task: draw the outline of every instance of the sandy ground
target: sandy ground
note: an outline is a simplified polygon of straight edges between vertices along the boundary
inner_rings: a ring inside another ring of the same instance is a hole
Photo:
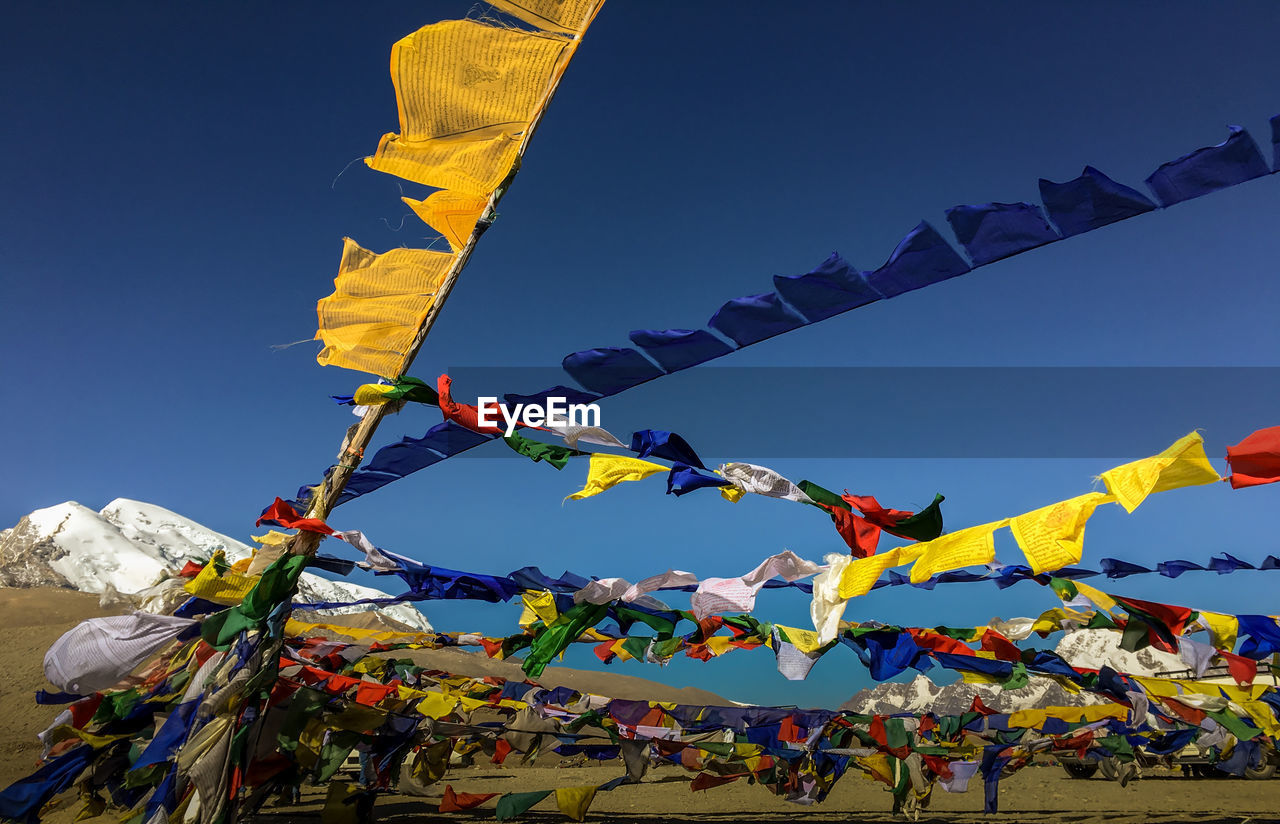
[[[1280,779],[1259,782],[1236,779],[1190,779],[1155,769],[1125,787],[1106,779],[1072,780],[1057,766],[1028,768],[1002,782],[1001,815],[982,816],[982,787],[976,779],[967,794],[951,795],[936,789],[930,807],[919,820],[956,822],[997,821],[1068,822],[1072,824],[1204,822],[1208,824],[1280,821]],[[651,771],[643,782],[596,795],[588,821],[652,824],[667,821],[696,821],[711,824],[745,821],[769,824],[801,819],[813,822],[854,820],[872,822],[892,820],[890,795],[881,785],[852,774],[842,778],[824,804],[804,807],[780,800],[761,787],[737,783],[693,794],[687,783],[692,774],[673,766]],[[0,787],[31,772],[39,750],[34,736],[56,715],[56,708],[34,705],[34,690],[47,686],[42,673],[43,652],[60,634],[82,619],[101,614],[96,597],[67,591],[0,589],[0,669],[6,676],[0,684]],[[430,787],[427,797],[384,794],[376,804],[376,820],[393,824],[440,820],[456,822],[493,820],[496,798],[472,811],[440,814],[437,807],[446,782],[458,792],[505,793],[601,784],[623,773],[620,760],[583,767],[478,767],[451,771],[446,780]],[[318,824],[325,789],[304,786],[303,804],[290,807],[264,806],[256,818],[263,824]],[[63,795],[43,819],[51,824],[71,824],[79,805],[73,793]],[[552,796],[533,808],[520,821],[566,822]],[[589,673],[590,683],[578,684],[573,672],[560,669],[553,681],[599,692],[613,676]],[[629,683],[613,685],[627,692],[645,687],[642,679],[628,678]],[[691,699],[698,691],[679,691]]]

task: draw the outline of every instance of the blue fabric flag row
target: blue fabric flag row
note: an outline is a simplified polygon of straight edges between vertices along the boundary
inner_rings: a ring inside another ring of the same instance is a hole
[[[494,603],[507,601],[525,591],[549,591],[557,597],[558,607],[563,611],[574,604],[573,595],[599,577],[589,578],[567,571],[557,578],[550,577],[535,566],[527,566],[503,576],[457,571],[429,565],[383,550],[381,554],[395,562],[397,570],[376,570],[376,575],[397,575],[410,586],[410,592],[398,596],[308,604],[309,609],[328,609],[367,605],[378,606],[429,600],[480,600]],[[1101,559],[1097,570],[1078,567],[1066,567],[1047,574],[1036,575],[1026,565],[1008,565],[979,572],[960,570],[945,572],[919,583],[911,583],[909,576],[890,570],[873,585],[873,590],[886,587],[907,586],[932,591],[938,584],[992,582],[1001,590],[1027,580],[1047,585],[1051,577],[1070,580],[1078,580],[1102,576],[1114,580],[1148,573],[1174,579],[1187,572],[1213,572],[1220,575],[1241,571],[1280,571],[1280,559],[1270,554],[1256,565],[1224,552],[1204,564],[1183,560],[1163,561],[1152,568],[1112,558]],[[812,595],[812,582],[772,579],[763,584],[766,589],[792,588]],[[655,591],[696,592],[697,584],[661,587]]]
[[[1196,150],[1159,166],[1145,181],[1159,203],[1088,165],[1080,176],[1067,182],[1038,181],[1044,208],[1028,202],[954,206],[946,211],[947,220],[972,262],[972,267],[929,222],[921,222],[900,242],[884,265],[872,272],[859,271],[835,252],[816,268],[802,276],[774,276],[775,291],[727,300],[711,317],[707,325],[724,339],[702,329],[633,330],[628,337],[642,352],[629,347],[606,347],[583,350],[564,357],[562,367],[586,392],[560,386],[529,395],[506,395],[507,403],[541,400],[550,395],[567,395],[572,403],[586,403],[610,396],[671,373],[716,359],[744,347],[859,307],[962,275],[977,267],[1272,173],[1259,147],[1245,129],[1231,125],[1225,142]],[[492,439],[445,423],[418,439],[408,438],[380,450],[368,466],[354,474],[339,504]],[[1280,171],[1280,117],[1271,117],[1274,163]],[[300,500],[310,497],[304,486]]]

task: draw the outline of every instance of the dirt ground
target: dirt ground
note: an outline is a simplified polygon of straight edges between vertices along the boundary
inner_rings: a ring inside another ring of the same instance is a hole
[[[1001,782],[1001,814],[983,816],[981,780],[973,780],[968,793],[952,795],[935,788],[931,804],[919,820],[952,822],[1001,821],[1066,822],[1070,824],[1202,822],[1206,824],[1280,821],[1280,778],[1267,781],[1232,779],[1190,779],[1164,770],[1151,770],[1126,787],[1099,777],[1087,780],[1069,779],[1060,767],[1040,766],[1023,770]],[[587,821],[651,824],[668,821],[692,821],[719,824],[742,821],[771,824],[793,821],[892,821],[890,796],[883,786],[853,774],[844,776],[824,803],[807,808],[777,799],[765,789],[740,782],[696,793],[689,791],[690,774],[674,766],[650,771],[643,782],[596,794]],[[42,672],[43,653],[55,639],[81,619],[101,614],[96,597],[67,591],[0,589],[0,690],[0,787],[31,772],[39,751],[35,736],[56,715],[56,708],[35,705],[34,690],[48,687]],[[624,773],[620,760],[582,767],[476,767],[452,771],[423,798],[389,793],[377,799],[376,820],[388,824],[434,821],[493,821],[496,798],[473,810],[440,814],[437,807],[446,782],[458,792],[505,793],[601,784]],[[256,817],[262,824],[318,824],[325,789],[306,786],[299,806],[281,807],[268,802]],[[51,824],[71,824],[79,807],[73,792],[62,796],[43,819]],[[518,820],[530,822],[566,822],[551,796]]]

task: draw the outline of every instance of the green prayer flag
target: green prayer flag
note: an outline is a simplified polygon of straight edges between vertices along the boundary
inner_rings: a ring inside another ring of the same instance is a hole
[[[796,485],[811,499],[817,503],[841,508],[851,512],[851,506],[835,493],[807,480],[802,480]]]
[[[206,618],[201,627],[202,638],[213,647],[224,650],[237,638],[241,631],[261,629],[267,618],[278,605],[290,599],[296,590],[297,581],[305,567],[309,557],[302,555],[284,555],[271,564],[264,572],[258,582],[239,605]]]
[[[942,535],[944,527],[940,505],[945,499],[943,495],[937,493],[932,503],[924,509],[894,524],[890,530],[893,534],[919,541],[931,541]]]
[[[1013,665],[1013,669],[1011,674],[1001,685],[1002,689],[1007,690],[1021,689],[1029,684],[1029,676],[1025,666],[1022,662],[1018,662]]]
[[[386,393],[387,398],[394,400],[403,400],[437,406],[439,405],[439,396],[435,389],[420,379],[408,376],[404,376],[397,379],[393,385],[393,389]]]
[[[536,441],[514,433],[503,438],[509,447],[518,453],[526,456],[536,462],[543,461],[547,462],[558,470],[562,470],[567,464],[570,458],[584,454],[571,448]]]
[[[594,604],[583,601],[561,614],[551,626],[547,627],[535,637],[530,647],[530,652],[523,664],[523,671],[531,677],[538,677],[554,657],[564,650],[586,630],[604,618],[608,612],[609,604]]]
[[[510,820],[524,813],[551,794],[552,790],[517,793],[508,793],[499,798],[496,809],[496,820]]]
[[[1078,590],[1074,583],[1069,580],[1060,578],[1050,578],[1050,587],[1061,600],[1065,601],[1069,601],[1078,596]]]
[[[1247,723],[1242,719],[1227,710],[1220,710],[1206,713],[1240,741],[1249,740],[1259,735],[1261,731]]]

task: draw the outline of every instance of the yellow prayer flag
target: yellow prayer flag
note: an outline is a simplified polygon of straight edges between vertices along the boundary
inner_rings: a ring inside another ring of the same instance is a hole
[[[603,0],[490,0],[491,5],[500,10],[543,29],[580,33],[586,28],[591,19],[603,4]]]
[[[394,249],[382,254],[373,253],[346,237],[333,295],[321,299],[317,306],[319,328],[315,337],[326,344],[316,359],[320,364],[337,366],[390,378],[399,377],[419,326],[433,304],[437,292],[456,260],[451,253],[412,249]]]
[[[1008,723],[1010,729],[1022,728],[1033,729],[1042,729],[1047,717],[1047,711],[1043,709],[1024,709],[1010,713]]]
[[[656,473],[668,471],[667,467],[634,458],[603,453],[592,453],[590,460],[589,474],[586,483],[582,490],[569,496],[565,500],[579,500],[593,496],[623,482],[642,480]]]
[[[556,801],[560,811],[574,821],[582,821],[590,807],[598,787],[594,786],[588,786],[565,788],[556,788],[555,793]]]
[[[395,390],[395,386],[391,384],[362,384],[356,390],[353,396],[354,404],[360,406],[372,406],[386,403],[388,393]]]
[[[495,190],[515,165],[523,133],[544,102],[573,47],[573,40],[554,34],[491,26],[471,20],[450,20],[429,25],[395,43],[391,55],[391,71],[399,111],[400,133],[384,135],[373,157],[365,159],[371,168],[433,187],[473,195],[486,195]]]
[[[262,536],[250,536],[253,541],[264,546],[275,546],[283,544],[295,536],[291,534],[282,532],[272,529]]]
[[[1035,574],[1059,569],[1081,561],[1085,526],[1097,506],[1114,500],[1111,496],[1098,492],[1090,493],[1056,503],[1010,519],[1011,530]]]
[[[1109,611],[1117,606],[1117,602],[1109,595],[1091,586],[1078,581],[1072,581],[1079,595],[1082,595],[1094,604],[1098,608]]]
[[[841,575],[838,593],[841,598],[847,599],[863,595],[870,591],[874,584],[885,571],[893,567],[908,563],[918,558],[923,551],[918,548],[927,545],[921,544],[915,544],[904,547],[895,548],[886,552],[853,561],[848,564]]]
[[[438,692],[430,691],[428,696],[419,702],[416,707],[423,715],[438,720],[448,715],[459,703],[458,698]]]
[[[488,197],[442,190],[432,194],[424,200],[420,201],[406,197],[402,199],[425,223],[445,237],[454,251],[460,251],[467,243],[478,221],[488,206]]]
[[[520,618],[519,625],[523,627],[531,624],[536,620],[541,620],[549,627],[559,616],[553,593],[549,591],[529,591],[522,592],[522,603],[525,611]]]
[[[932,541],[922,543],[913,548],[921,553],[911,570],[909,579],[913,583],[920,583],[939,573],[965,567],[990,563],[995,557],[993,532],[1009,523],[1007,518],[999,521],[969,528],[940,536]]]
[[[1238,631],[1238,621],[1237,616],[1200,611],[1199,615],[1201,620],[1209,630],[1212,645],[1217,649],[1232,651],[1236,643]]]
[[[738,486],[731,485],[719,487],[721,496],[726,500],[732,503],[736,503],[741,500],[745,494],[745,490]]]
[[[204,566],[196,577],[184,584],[184,590],[190,594],[223,605],[238,605],[259,580],[258,576],[248,577],[229,571],[222,576],[218,575],[215,564],[209,563]]]
[[[1203,441],[1198,432],[1191,432],[1157,455],[1119,466],[1105,472],[1100,476],[1109,491],[1129,513],[1134,511],[1149,494],[1183,487],[1213,483],[1222,479],[1209,462],[1204,450]]]
[[[780,625],[775,625],[784,635],[786,639],[802,653],[811,653],[821,649],[824,645],[820,641],[816,631],[802,629]]]

